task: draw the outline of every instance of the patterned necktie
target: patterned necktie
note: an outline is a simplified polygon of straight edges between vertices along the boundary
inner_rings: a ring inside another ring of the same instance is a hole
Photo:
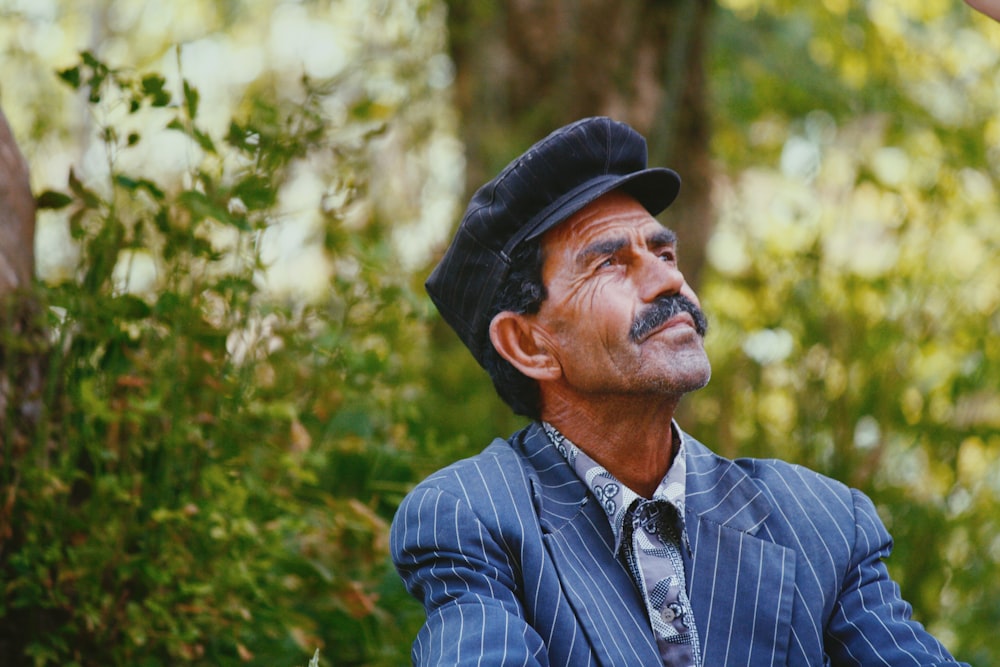
[[[664,665],[683,667],[698,667],[701,663],[698,636],[686,590],[684,568],[680,550],[681,542],[677,524],[677,510],[667,501],[636,499],[632,504],[626,517],[625,556],[632,576],[644,591],[650,617]]]

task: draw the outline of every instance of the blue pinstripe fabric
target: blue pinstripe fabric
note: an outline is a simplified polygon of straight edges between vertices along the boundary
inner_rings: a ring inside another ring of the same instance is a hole
[[[425,605],[428,617],[413,646],[413,661],[421,665],[660,665],[654,637],[639,593],[614,554],[611,531],[601,509],[539,427],[533,424],[507,441],[497,440],[480,454],[435,473],[408,494],[394,520],[391,535],[392,557],[409,591]],[[910,611],[882,563],[892,544],[870,501],[862,494],[805,469],[774,460],[724,460],[687,435],[688,456],[686,518],[693,554],[686,562],[688,588],[704,646],[704,665],[751,667],[770,665],[919,666],[955,664],[945,649],[909,616]]]

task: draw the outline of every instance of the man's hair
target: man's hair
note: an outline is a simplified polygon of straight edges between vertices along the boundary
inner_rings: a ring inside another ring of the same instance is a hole
[[[520,314],[537,314],[547,295],[542,279],[543,257],[540,240],[536,238],[519,245],[511,255],[508,276],[499,289],[489,312],[488,322],[499,313],[508,311]],[[483,365],[490,376],[498,394],[516,413],[536,420],[540,418],[540,391],[537,381],[524,375],[499,354],[488,337],[483,344]]]

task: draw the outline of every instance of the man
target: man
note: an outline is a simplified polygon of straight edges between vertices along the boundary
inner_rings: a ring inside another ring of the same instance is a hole
[[[672,170],[646,167],[646,141],[628,126],[605,118],[590,118],[562,128],[530,148],[475,194],[451,244],[426,286],[441,313],[493,379],[499,395],[517,412],[535,420],[527,428],[427,478],[405,499],[392,525],[391,546],[394,561],[410,592],[424,603],[428,617],[413,646],[413,662],[423,665],[740,665],[954,665],[947,651],[915,621],[882,563],[892,544],[870,501],[860,493],[805,469],[776,461],[723,459],[679,429],[672,419],[682,395],[706,385],[711,371],[703,346],[706,324],[697,299],[678,269],[675,237],[652,217],[673,202],[681,181]]]

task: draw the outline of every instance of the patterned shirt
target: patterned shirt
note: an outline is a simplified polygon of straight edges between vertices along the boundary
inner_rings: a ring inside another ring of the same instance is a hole
[[[643,596],[664,667],[701,667],[701,650],[690,602],[686,592],[685,575],[681,549],[690,549],[684,524],[685,478],[686,471],[684,438],[672,428],[673,435],[680,443],[671,466],[650,499],[644,498],[622,484],[610,473],[548,423],[542,422],[543,427],[553,445],[565,458],[606,512],[615,541],[615,552],[625,565]]]

